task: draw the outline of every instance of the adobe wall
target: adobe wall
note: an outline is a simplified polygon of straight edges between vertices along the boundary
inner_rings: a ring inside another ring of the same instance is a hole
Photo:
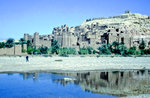
[[[14,55],[21,55],[22,54],[22,50],[21,45],[15,45],[14,48]]]
[[[40,40],[40,42],[39,40],[40,46],[45,46],[49,48],[51,47],[51,41],[44,40]]]
[[[0,51],[0,55],[23,55],[21,45],[15,45],[11,48],[1,48]]]
[[[0,55],[14,55],[14,47],[10,48],[4,48],[0,49]]]

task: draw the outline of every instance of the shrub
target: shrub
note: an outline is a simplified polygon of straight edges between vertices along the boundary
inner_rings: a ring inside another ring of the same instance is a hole
[[[130,47],[128,51],[128,54],[135,55],[136,53],[136,47],[134,46],[132,47]]]
[[[9,48],[13,47],[14,41],[14,39],[13,38],[9,38],[6,43],[6,47]]]
[[[111,54],[111,52],[108,46],[106,45],[108,44],[103,44],[102,46],[98,48],[99,52],[99,54]]]
[[[53,55],[54,53],[58,54],[58,50],[60,47],[57,41],[55,40],[54,40],[51,45],[51,49],[52,47],[51,52]]]
[[[33,48],[32,47],[28,47],[27,50],[28,55],[29,54],[33,54]]]
[[[5,48],[5,43],[4,42],[0,42],[0,48]]]
[[[67,54],[62,54],[59,56],[65,57],[69,57],[69,55]]]
[[[39,49],[41,54],[48,54],[48,47],[40,47]]]
[[[82,55],[84,55],[88,54],[88,49],[86,48],[80,48],[80,51],[78,53]]]
[[[145,49],[146,45],[143,39],[142,40],[142,41],[139,46],[139,49],[142,49],[140,50]]]

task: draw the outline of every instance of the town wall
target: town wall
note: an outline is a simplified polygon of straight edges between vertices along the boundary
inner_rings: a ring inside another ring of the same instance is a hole
[[[22,53],[22,49],[21,45],[15,45],[11,48],[1,48],[0,51],[0,55],[21,55],[25,55],[25,52],[24,54]]]

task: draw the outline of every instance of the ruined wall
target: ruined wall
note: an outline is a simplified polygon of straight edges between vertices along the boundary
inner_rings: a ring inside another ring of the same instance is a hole
[[[44,46],[50,48],[51,46],[51,41],[44,40],[40,40],[39,43],[40,46]]]

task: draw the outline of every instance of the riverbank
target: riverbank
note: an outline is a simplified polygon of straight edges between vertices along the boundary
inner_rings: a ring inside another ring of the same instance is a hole
[[[150,57],[112,57],[74,57],[36,57],[38,56],[34,57],[30,56],[29,58],[29,62],[26,62],[26,60],[24,56],[22,57],[17,57],[11,56],[9,57],[0,57],[0,72],[21,72],[40,71],[54,71],[58,72],[61,71],[86,71],[105,70],[117,70],[136,69],[150,69]]]
[[[34,57],[150,57],[150,55],[129,55],[125,56],[112,54],[110,55],[104,55],[100,54],[102,55],[94,54],[80,55],[71,55],[73,54],[66,55],[68,54],[64,55],[60,55],[52,54],[54,55],[50,54],[46,54],[36,55],[23,54],[21,55],[0,55],[0,57],[23,57],[27,56]]]

